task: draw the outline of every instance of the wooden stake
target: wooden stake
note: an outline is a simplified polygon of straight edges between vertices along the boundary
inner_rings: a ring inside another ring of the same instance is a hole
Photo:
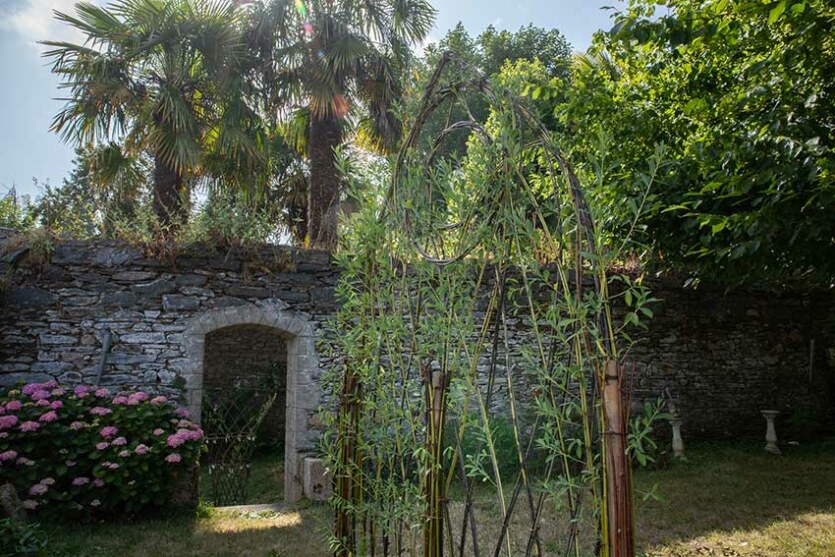
[[[627,449],[628,422],[623,404],[622,379],[624,375],[623,368],[615,361],[610,360],[606,364],[603,398],[605,433],[605,460],[607,531],[603,532],[608,538],[609,557],[634,557],[633,495],[632,491],[631,470]]]

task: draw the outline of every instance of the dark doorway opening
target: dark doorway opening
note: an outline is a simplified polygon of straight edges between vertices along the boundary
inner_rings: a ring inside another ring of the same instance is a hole
[[[208,454],[203,457],[200,482],[201,498],[219,506],[277,503],[284,499],[284,457],[286,428],[287,339],[280,331],[266,326],[246,324],[216,329],[206,335],[203,367],[202,422],[208,445]]]

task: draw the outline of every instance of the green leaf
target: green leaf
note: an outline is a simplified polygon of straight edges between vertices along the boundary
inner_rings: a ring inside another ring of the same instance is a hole
[[[769,25],[772,25],[782,16],[786,9],[787,5],[787,0],[782,0],[773,8],[772,8],[769,14],[768,21]]]

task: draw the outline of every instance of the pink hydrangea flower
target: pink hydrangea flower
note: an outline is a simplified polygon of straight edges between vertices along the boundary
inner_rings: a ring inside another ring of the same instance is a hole
[[[109,390],[105,388],[99,388],[94,391],[94,395],[99,398],[101,398],[109,396]]]
[[[184,429],[180,429],[174,434],[170,435],[167,439],[168,446],[175,448],[180,446],[188,441],[197,441],[203,434],[193,430]]]
[[[115,470],[120,468],[120,465],[116,463],[111,462],[107,461],[109,462],[104,462],[103,461],[102,466],[111,470]]]
[[[49,398],[50,396],[50,392],[48,391],[42,390],[38,390],[31,394],[31,398],[33,401],[37,401]]]
[[[28,384],[23,387],[21,392],[25,395],[30,396],[36,391],[42,389],[41,385],[37,383],[31,383],[33,384]]]
[[[99,416],[103,416],[108,415],[112,413],[112,410],[108,408],[97,406],[90,409],[90,413],[93,415]]]
[[[18,417],[12,414],[0,416],[0,430],[5,429],[11,428],[18,424],[19,420]]]
[[[160,405],[166,403],[168,399],[164,396],[160,395],[155,397],[150,400],[150,404],[155,405]]]
[[[59,400],[55,400],[50,404],[50,408],[54,410],[61,409],[63,406],[63,402]]]
[[[51,389],[58,387],[58,382],[55,380],[49,380],[41,385],[41,387],[48,390]]]
[[[108,438],[113,436],[117,434],[118,433],[118,429],[116,427],[112,426],[107,426],[103,428],[102,428],[100,432],[100,435],[105,438]]]
[[[65,389],[61,388],[57,388],[51,391],[51,396],[58,396],[56,397],[64,396],[66,393]]]
[[[131,454],[132,453],[128,450],[123,450],[119,452],[118,455],[121,458],[126,458],[130,456]]]
[[[90,390],[87,386],[83,385],[79,385],[74,388],[73,392],[77,397],[82,398],[87,395]]]
[[[111,444],[115,446],[123,446],[127,444],[127,441],[125,437],[117,437],[117,438],[113,440]]]
[[[97,478],[93,480],[93,486],[96,487],[102,487],[105,485],[103,480]]]
[[[37,496],[45,494],[48,490],[48,486],[41,483],[39,483],[32,486],[29,491],[30,495]]]
[[[59,417],[55,411],[50,411],[43,414],[39,417],[39,421],[44,423],[48,423],[56,421]]]
[[[76,431],[80,430],[84,428],[84,424],[82,422],[78,421],[73,421],[69,426],[72,430]]]
[[[165,462],[172,464],[176,464],[181,462],[182,460],[182,456],[177,453],[172,453],[165,457]]]
[[[26,421],[21,424],[19,429],[23,432],[31,432],[35,431],[41,427],[39,423],[32,421]]]
[[[139,455],[143,455],[148,453],[151,450],[147,446],[143,444],[139,444],[135,449],[135,453]]]
[[[16,462],[17,465],[26,466],[31,466],[35,464],[34,461],[24,457],[19,457]]]
[[[6,410],[11,412],[18,411],[22,409],[22,402],[18,400],[13,400],[8,402],[5,406]]]
[[[115,397],[111,401],[113,405],[124,405],[128,403],[128,398],[125,396],[120,395]]]
[[[51,404],[49,400],[47,399],[41,399],[43,400],[39,400],[36,402],[36,406],[43,407],[47,407]]]
[[[163,429],[159,428],[157,428],[153,430],[152,434],[155,436],[159,436],[164,434],[165,433]]]
[[[103,441],[102,442],[96,443],[95,448],[100,451],[103,451],[107,449],[110,445],[107,441]]]
[[[137,405],[148,400],[150,395],[142,391],[134,393],[129,396],[127,402],[128,405]]]
[[[77,477],[72,480],[72,485],[78,487],[86,485],[90,483],[90,479],[86,477]]]
[[[3,462],[15,460],[18,456],[17,452],[13,450],[7,450],[7,451],[0,453],[0,462]]]
[[[190,418],[190,415],[189,410],[183,407],[178,407],[175,411],[176,415],[182,418]]]
[[[22,505],[24,509],[29,510],[33,510],[37,509],[38,505],[36,501],[29,499],[22,501]]]
[[[46,477],[40,481],[40,483],[47,486],[51,486],[55,484],[55,480],[54,479],[50,477]]]

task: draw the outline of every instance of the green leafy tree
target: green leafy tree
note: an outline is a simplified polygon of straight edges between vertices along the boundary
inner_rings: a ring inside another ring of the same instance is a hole
[[[460,82],[462,78],[477,81],[485,77],[497,78],[505,67],[521,67],[519,63],[540,63],[535,75],[537,82],[553,83],[562,82],[567,78],[571,59],[571,46],[557,29],[548,30],[530,25],[521,28],[517,31],[496,30],[492,25],[474,39],[460,22],[438,42],[427,47],[419,66],[418,77],[412,84],[411,104],[407,112],[415,114],[418,110],[417,103],[442,55],[449,53],[466,63],[462,66],[458,64],[450,65],[442,78],[451,83]],[[450,102],[449,110],[434,113],[424,127],[426,131],[424,140],[426,149],[430,148],[429,139],[438,137],[443,129],[457,122],[472,119],[482,124],[486,122],[490,112],[489,105],[482,96],[469,91],[458,105]],[[438,149],[438,154],[445,158],[460,158],[465,155],[470,132],[464,131],[448,137]]]
[[[612,31],[598,34],[589,53],[575,60],[571,88],[556,108],[564,143],[572,145],[576,160],[586,160],[603,169],[606,176],[597,194],[608,198],[613,214],[628,228],[630,208],[643,203],[646,216],[639,228],[657,266],[728,280],[753,279],[789,280],[814,278],[828,285],[835,276],[835,185],[833,181],[835,108],[835,6],[823,0],[770,1],[748,0],[669,0],[662,15],[654,2],[634,0],[625,12],[617,16]],[[661,184],[647,197],[638,183],[617,179],[643,164],[662,142],[673,164],[659,176]],[[609,139],[609,157],[603,158],[597,134],[587,133],[596,129]]]
[[[425,0],[272,0],[253,3],[248,38],[251,50],[258,53],[260,81],[265,85],[262,92],[269,117],[275,117],[289,142],[308,156],[309,178],[307,213],[307,239],[309,244],[328,249],[334,248],[337,240],[337,214],[342,185],[334,150],[346,140],[349,122],[356,122],[359,142],[380,150],[398,141],[401,133],[400,123],[393,109],[402,96],[402,74],[411,56],[410,46],[424,39],[432,23],[435,12]]]
[[[243,36],[242,9],[230,0],[119,0],[104,8],[88,3],[77,3],[74,16],[56,11],[57,18],[85,34],[84,44],[45,40],[50,49],[45,53],[69,94],[64,107],[55,117],[52,128],[65,140],[82,147],[110,145],[113,150],[108,161],[117,165],[99,175],[116,175],[122,172],[117,166],[144,154],[153,161],[153,209],[164,226],[186,220],[191,186],[202,177],[234,183],[248,182],[264,174],[264,135],[260,116],[248,100],[254,95],[252,83],[245,77],[251,66]]]
[[[39,222],[51,231],[78,237],[87,237],[97,235],[112,236],[117,223],[134,217],[140,206],[144,203],[152,169],[147,157],[125,158],[123,151],[116,146],[108,144],[89,150],[77,150],[73,168],[58,188],[45,184],[33,205],[33,211]]]

